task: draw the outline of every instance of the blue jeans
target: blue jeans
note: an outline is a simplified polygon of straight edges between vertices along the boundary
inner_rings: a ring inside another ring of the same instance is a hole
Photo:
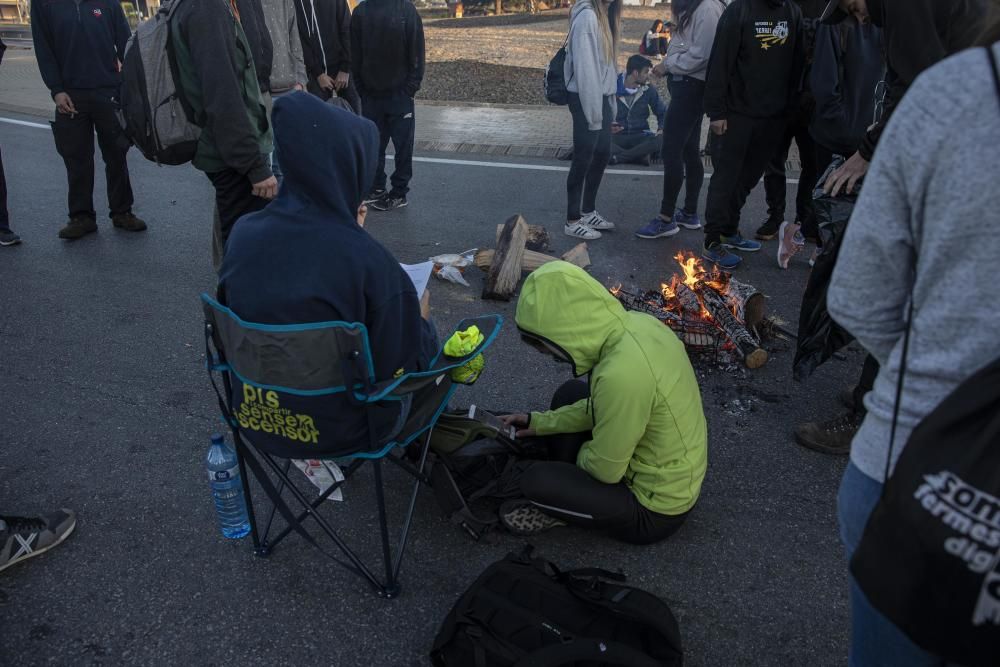
[[[849,662],[850,667],[892,667],[896,666],[917,667],[944,666],[945,661],[919,648],[899,629],[870,604],[853,577],[850,577],[851,635]],[[845,472],[838,495],[838,513],[842,539],[849,561],[859,544],[870,515],[881,496],[882,484],[864,474],[851,462]]]

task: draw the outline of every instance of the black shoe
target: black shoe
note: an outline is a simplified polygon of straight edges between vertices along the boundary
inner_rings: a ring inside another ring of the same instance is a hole
[[[68,224],[60,230],[58,236],[63,239],[68,240],[76,240],[97,231],[97,224],[95,220],[91,218],[83,216],[78,216],[70,219]]]
[[[385,197],[388,192],[383,188],[378,188],[371,191],[371,192],[363,201],[364,204],[369,205]]]
[[[863,405],[859,406],[855,400],[855,396],[856,386],[843,389],[838,395],[838,399],[846,408],[855,413],[860,406],[863,410]]]
[[[21,243],[21,239],[18,235],[11,231],[12,232],[4,232],[0,233],[0,246],[12,246]]]
[[[130,212],[112,215],[112,224],[116,228],[134,232],[145,231],[147,227],[146,223]]]
[[[407,206],[408,202],[405,196],[399,196],[390,194],[370,203],[369,206],[374,209],[380,211],[389,211]]]
[[[755,234],[755,238],[759,240],[766,241],[772,240],[777,237],[780,227],[783,222],[782,220],[776,220],[768,219],[765,223],[758,228]]]
[[[852,441],[860,425],[860,419],[853,411],[822,423],[812,422],[800,425],[795,431],[795,439],[798,444],[808,449],[830,455],[849,455]]]

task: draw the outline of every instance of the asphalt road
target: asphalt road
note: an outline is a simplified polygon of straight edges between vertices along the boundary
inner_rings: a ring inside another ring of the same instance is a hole
[[[223,541],[216,528],[202,461],[210,436],[221,425],[203,367],[199,292],[213,288],[210,254],[211,187],[193,168],[158,168],[131,153],[137,213],[151,224],[147,234],[118,233],[106,222],[102,175],[97,181],[100,233],[68,245],[55,237],[65,215],[65,174],[47,130],[0,123],[13,224],[26,243],[0,252],[0,511],[30,513],[64,505],[80,512],[77,531],[63,546],[0,574],[0,664],[306,664],[423,666],[438,625],[460,593],[486,565],[526,542],[503,534],[490,543],[474,543],[443,519],[429,491],[421,493],[400,599],[378,600],[357,580],[293,538],[266,560],[254,559],[248,542]],[[845,661],[848,620],[845,566],[835,524],[835,494],[845,461],[802,450],[790,438],[796,422],[832,415],[837,391],[856,378],[862,356],[851,350],[845,362],[831,362],[804,386],[790,381],[791,350],[779,344],[765,368],[754,372],[698,367],[710,429],[710,466],[701,501],[680,533],[656,546],[632,547],[573,529],[558,529],[531,540],[542,554],[562,565],[620,568],[636,583],[664,597],[679,616],[689,665],[836,665]],[[405,262],[492,243],[495,225],[515,212],[549,228],[559,253],[574,245],[562,234],[564,172],[420,162],[409,209],[369,216],[369,229]],[[512,324],[514,305],[480,301],[481,277],[472,275],[473,288],[433,282],[432,305],[441,330],[470,314],[500,311],[509,321],[488,359],[486,374],[477,385],[456,395],[456,403],[499,408],[541,409],[567,372],[521,345]],[[598,207],[623,229],[591,244],[594,276],[608,284],[653,286],[674,271],[671,255],[700,241],[695,231],[660,241],[639,241],[630,236],[658,207],[660,180],[654,176],[608,175]],[[794,325],[809,266],[801,256],[786,273],[777,268],[771,248],[750,258],[739,274],[769,295],[768,308]],[[347,503],[333,507],[334,515],[373,555],[376,542],[367,481],[346,487]],[[764,215],[759,191],[747,211],[745,233]],[[393,474],[392,505],[401,505],[404,479]]]

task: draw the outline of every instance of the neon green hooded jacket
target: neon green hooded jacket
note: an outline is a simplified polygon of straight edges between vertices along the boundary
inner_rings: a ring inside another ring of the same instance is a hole
[[[624,479],[641,504],[658,514],[679,515],[691,509],[698,498],[707,467],[707,427],[696,377],[682,343],[668,327],[649,315],[626,311],[607,289],[580,268],[565,262],[551,262],[534,271],[524,284],[516,312],[518,330],[553,347],[573,365],[575,377],[590,373],[591,398],[553,411],[532,413],[530,425],[540,435],[592,431],[592,439],[582,446],[576,464],[602,483],[613,484]]]

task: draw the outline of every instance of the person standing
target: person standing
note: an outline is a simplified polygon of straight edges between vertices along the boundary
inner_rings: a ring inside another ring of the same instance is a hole
[[[290,92],[305,90],[307,77],[298,27],[296,13],[291,0],[261,0],[264,17],[272,45],[272,59],[269,88],[273,100]],[[272,172],[280,182],[281,172],[278,151],[276,146],[272,156]]]
[[[864,399],[868,412],[852,443],[850,459],[839,491],[838,512],[842,540],[850,560],[897,461],[916,426],[970,376],[997,358],[1000,311],[991,306],[993,287],[981,274],[1000,252],[1000,236],[984,232],[984,221],[995,221],[1000,204],[1000,86],[1000,11],[980,43],[988,47],[969,49],[942,61],[916,77],[881,136],[846,233],[828,293],[829,312],[875,357],[881,367],[873,389]],[[871,604],[852,576],[850,582],[851,640],[850,665],[941,666],[953,663],[926,652]],[[912,599],[910,591],[898,590],[899,599]],[[929,582],[937,577],[936,571],[922,573]],[[898,6],[906,14],[916,2]],[[887,43],[894,49],[886,23]],[[900,385],[904,354],[906,371]]]
[[[7,189],[2,159],[2,153],[0,153],[0,247],[12,246],[21,243],[20,237],[12,231],[9,225],[9,215],[7,205]],[[3,56],[6,49],[6,46],[0,38],[0,63],[2,63]]]
[[[568,205],[564,234],[586,240],[600,239],[602,231],[614,230],[615,225],[601,216],[596,209],[597,194],[611,155],[611,126],[615,116],[617,84],[616,59],[621,9],[620,0],[581,0],[572,7],[564,73],[573,125],[573,157],[567,181]]]
[[[650,239],[671,236],[679,232],[679,228],[701,229],[701,221],[697,214],[698,201],[704,179],[704,168],[699,148],[704,111],[705,79],[719,21],[726,6],[720,0],[674,0],[673,9],[677,22],[674,35],[664,61],[654,69],[654,74],[666,77],[671,99],[666,114],[662,143],[663,170],[664,168],[663,191],[659,215],[635,233],[638,238]],[[683,209],[676,206],[682,183],[686,184],[686,194]]]
[[[51,124],[56,147],[67,170],[69,221],[59,232],[59,238],[74,241],[98,230],[93,199],[94,175],[94,137],[95,131],[105,166],[110,217],[115,228],[136,232],[146,230],[147,224],[132,213],[134,201],[126,159],[130,144],[116,116],[121,79],[120,68],[131,31],[120,4],[111,0],[31,0],[33,46],[41,75],[56,105],[55,119]]]
[[[277,192],[277,182],[268,163],[272,149],[272,136],[262,98],[261,85],[235,0],[228,2],[183,2],[176,10],[171,40],[177,63],[179,91],[190,106],[202,130],[192,165],[207,174],[215,189],[219,223],[220,252],[236,222],[243,214],[262,209]]]
[[[366,200],[373,210],[388,211],[406,206],[412,171],[412,162],[415,134],[415,95],[419,91],[425,71],[425,50],[423,26],[415,7],[409,0],[366,0],[355,11],[350,26],[351,66],[361,99],[363,115],[375,123],[380,135],[379,157],[373,189]],[[395,166],[391,181],[391,190],[386,191],[385,152],[390,140],[393,144]]]
[[[705,108],[711,121],[710,130],[722,138],[712,157],[715,169],[708,191],[703,258],[725,269],[735,269],[743,260],[727,250],[752,252],[761,250],[761,243],[743,238],[739,231],[740,212],[749,194],[760,179],[767,164],[778,149],[785,134],[789,113],[798,101],[804,60],[801,11],[793,0],[734,0],[720,18],[706,77]]]
[[[347,0],[295,0],[297,20],[306,68],[309,78],[307,90],[325,101],[335,94],[345,99],[359,115],[362,111],[360,98],[351,75],[351,43],[350,39],[351,13]]]

